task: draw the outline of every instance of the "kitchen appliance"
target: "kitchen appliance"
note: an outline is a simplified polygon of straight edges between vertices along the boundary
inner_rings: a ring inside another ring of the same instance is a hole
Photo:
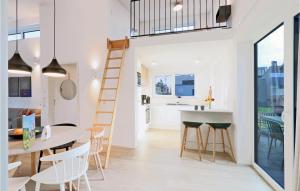
[[[147,96],[145,95],[141,95],[142,104],[141,102],[142,105],[146,104],[146,102]]]
[[[148,105],[145,110],[146,118],[146,125],[149,125],[151,121],[151,115],[150,110],[150,106]]]

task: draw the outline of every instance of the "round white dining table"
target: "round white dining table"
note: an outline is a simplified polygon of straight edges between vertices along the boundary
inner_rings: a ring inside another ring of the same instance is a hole
[[[51,129],[51,136],[49,139],[45,140],[41,140],[41,138],[36,138],[36,139],[32,146],[28,149],[24,149],[23,141],[21,140],[16,140],[9,141],[9,148],[8,150],[9,156],[17,156],[31,153],[31,174],[35,174],[36,172],[36,152],[39,152],[43,150],[47,150],[51,148],[59,146],[70,142],[75,141],[80,139],[81,141],[83,140],[88,141],[90,136],[89,132],[83,129],[77,127],[63,126],[52,126]]]

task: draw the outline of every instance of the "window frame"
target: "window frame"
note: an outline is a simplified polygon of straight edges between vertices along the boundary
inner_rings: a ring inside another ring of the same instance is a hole
[[[254,161],[253,162],[256,168],[257,167],[258,167],[260,172],[263,174],[268,176],[268,180],[269,178],[274,184],[282,189],[283,189],[287,186],[285,185],[281,185],[269,174],[260,166],[256,163],[257,159],[257,155],[256,152],[258,148],[258,144],[256,144],[258,141],[258,132],[256,126],[258,122],[258,82],[257,78],[258,74],[257,67],[258,69],[258,54],[257,45],[278,29],[283,26],[284,26],[284,22],[281,23],[269,32],[257,41],[254,44],[254,124],[253,128],[254,134],[254,139],[253,145],[254,143],[253,157]],[[285,171],[283,171],[285,177]],[[285,182],[285,178],[284,179],[284,184]]]

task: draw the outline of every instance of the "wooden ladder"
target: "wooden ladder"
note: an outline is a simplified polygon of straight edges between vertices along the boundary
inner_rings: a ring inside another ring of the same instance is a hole
[[[124,63],[125,55],[126,51],[129,47],[129,39],[126,37],[125,39],[112,41],[108,39],[107,42],[107,49],[108,49],[105,67],[102,79],[101,87],[94,120],[92,131],[104,131],[105,135],[104,142],[106,146],[104,151],[105,157],[104,164],[104,168],[107,168],[110,156],[113,135],[113,131],[115,124],[116,112],[118,96],[120,84],[120,80],[121,70]]]

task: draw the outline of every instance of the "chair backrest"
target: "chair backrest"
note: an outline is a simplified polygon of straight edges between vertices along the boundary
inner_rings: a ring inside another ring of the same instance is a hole
[[[92,132],[91,145],[91,149],[93,152],[100,153],[103,149],[103,140],[105,131],[104,130],[100,132]]]
[[[18,167],[22,164],[19,160],[18,162],[10,163],[8,165],[8,171],[12,170]]]
[[[57,181],[65,182],[77,179],[81,176],[87,171],[88,167],[88,157],[91,144],[90,141],[76,148],[72,149],[68,151],[57,154],[44,157],[43,157],[39,160],[44,161],[48,161],[52,162],[55,169],[55,172]]]
[[[283,139],[283,131],[281,125],[275,122],[271,121],[269,121],[270,127],[269,125],[271,136],[279,139]]]

